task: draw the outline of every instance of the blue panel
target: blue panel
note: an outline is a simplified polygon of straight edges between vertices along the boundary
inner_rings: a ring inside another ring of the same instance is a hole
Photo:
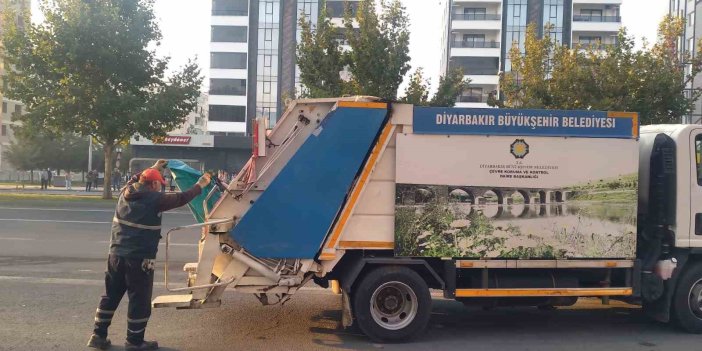
[[[253,255],[265,258],[314,258],[349,190],[355,177],[382,127],[386,114],[386,109],[354,108],[338,108],[323,120],[321,130],[317,136],[312,133],[259,198],[230,233],[232,237]]]
[[[414,107],[413,132],[417,134],[458,134],[540,136],[600,137],[607,138],[634,138],[638,137],[637,115],[598,111],[579,110],[575,111],[553,110],[518,109],[465,108]]]

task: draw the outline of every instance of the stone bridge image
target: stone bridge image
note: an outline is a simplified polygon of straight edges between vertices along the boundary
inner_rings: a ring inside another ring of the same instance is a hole
[[[397,184],[396,203],[405,205],[418,204],[436,201],[442,202],[446,201],[451,202],[468,203],[474,205],[482,205],[490,203],[495,203],[501,205],[510,205],[515,203],[536,204],[563,203],[569,198],[570,192],[562,189],[528,188],[488,187],[464,186],[446,186],[424,185]]]

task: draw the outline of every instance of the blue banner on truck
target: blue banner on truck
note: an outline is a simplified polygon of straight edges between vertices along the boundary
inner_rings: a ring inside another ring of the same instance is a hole
[[[631,112],[614,112],[579,110],[570,111],[566,110],[510,109],[473,108],[414,107],[413,133],[420,134],[504,135],[535,136],[587,137],[604,138],[638,138],[638,114]]]

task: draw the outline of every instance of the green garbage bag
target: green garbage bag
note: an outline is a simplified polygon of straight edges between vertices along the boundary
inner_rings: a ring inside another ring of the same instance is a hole
[[[191,188],[199,179],[202,175],[202,173],[190,167],[180,160],[169,160],[167,165],[179,190],[184,191]],[[201,194],[194,198],[188,205],[196,220],[200,223],[206,222],[205,211],[203,207],[203,202],[212,189],[216,186],[214,179],[209,184],[201,193]],[[211,210],[221,196],[221,192],[217,189],[214,194],[208,199],[208,209]]]

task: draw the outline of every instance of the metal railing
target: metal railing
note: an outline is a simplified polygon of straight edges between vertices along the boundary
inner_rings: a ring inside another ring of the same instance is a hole
[[[453,20],[477,21],[497,21],[501,19],[501,15],[497,14],[463,14],[459,13],[457,14],[453,14],[452,17]]]
[[[578,22],[605,22],[616,23],[621,22],[621,16],[610,16],[590,15],[573,15],[573,21]]]
[[[605,50],[608,48],[613,47],[617,44],[603,43],[599,43],[579,42],[573,42],[573,47],[579,46],[583,49],[593,48],[597,50]]]
[[[248,16],[248,11],[244,10],[219,10],[213,9],[211,14],[214,16]]]
[[[469,95],[463,96],[463,95],[458,97],[457,101],[459,102],[476,103],[480,103],[487,102],[487,95]]]
[[[494,41],[462,41],[458,40],[451,43],[451,47],[458,48],[500,48],[500,42]]]

